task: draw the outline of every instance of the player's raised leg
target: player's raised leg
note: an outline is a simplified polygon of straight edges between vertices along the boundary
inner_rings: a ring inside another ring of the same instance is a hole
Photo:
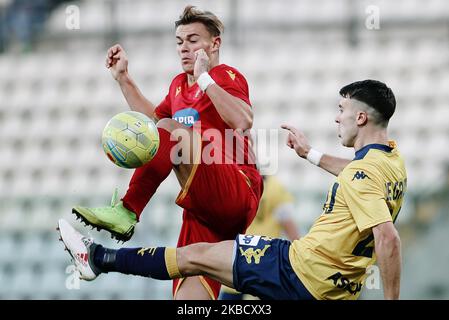
[[[118,201],[115,193],[110,206],[94,208],[76,206],[71,210],[75,215],[87,224],[97,228],[109,231],[113,237],[119,240],[126,241],[130,239],[133,235],[135,226],[138,221],[143,210],[154,194],[159,186],[167,177],[174,166],[179,183],[183,189],[194,166],[193,162],[199,151],[201,143],[200,137],[193,131],[172,119],[162,119],[157,124],[160,140],[160,146],[154,158],[148,163],[140,168],[136,169],[129,184],[129,188],[122,200]],[[179,158],[181,163],[174,165],[172,160]],[[184,158],[181,153],[188,153]]]
[[[201,275],[206,275],[228,286],[233,287],[233,261],[234,241],[230,240],[217,243],[198,243],[179,248],[156,247],[109,249],[97,244],[90,238],[84,236],[73,228],[67,221],[61,219],[57,222],[61,239],[74,260],[75,265],[80,274],[80,278],[86,280],[93,280],[102,273],[115,272],[150,277],[155,279],[164,280]]]
[[[174,120],[165,118],[159,121],[157,125],[158,130],[168,133],[166,139],[169,140],[169,147],[161,151],[165,153],[161,158],[160,163],[155,163],[154,159],[144,166],[136,170],[130,182],[129,187],[123,199],[124,206],[135,213],[138,218],[145,207],[153,196],[161,182],[165,179],[173,168],[181,187],[184,188],[191,173],[194,167],[200,160],[201,137],[199,134]]]

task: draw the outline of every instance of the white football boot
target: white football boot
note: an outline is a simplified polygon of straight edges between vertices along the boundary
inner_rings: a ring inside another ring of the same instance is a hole
[[[79,273],[81,279],[89,281],[93,280],[101,273],[99,269],[94,266],[93,259],[94,248],[98,245],[93,242],[93,239],[84,236],[76,230],[64,219],[59,219],[57,229],[60,234],[60,239],[64,244],[68,252],[74,260],[75,266]]]

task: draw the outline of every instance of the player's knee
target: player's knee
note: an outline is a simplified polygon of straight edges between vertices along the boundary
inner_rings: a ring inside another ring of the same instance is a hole
[[[205,272],[202,266],[204,266],[206,258],[205,254],[210,246],[210,244],[206,243],[196,243],[184,247],[178,248],[177,254],[178,266],[180,273],[184,276],[190,276],[201,275]]]

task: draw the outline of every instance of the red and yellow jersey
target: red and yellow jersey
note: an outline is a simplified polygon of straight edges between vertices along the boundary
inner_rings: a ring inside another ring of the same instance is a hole
[[[176,120],[180,123],[201,133],[203,140],[210,141],[214,144],[214,150],[220,150],[223,156],[223,163],[255,163],[255,158],[251,149],[248,145],[248,138],[232,130],[221,117],[207,94],[202,92],[197,83],[189,87],[188,82],[188,75],[182,72],[173,79],[166,97],[155,109],[155,114],[159,119],[166,118],[172,118]],[[209,71],[210,76],[213,78],[217,85],[232,95],[242,100],[251,106],[247,81],[241,73],[234,68],[224,64],[220,64]],[[226,144],[226,134],[233,133],[235,142]],[[225,154],[226,148],[232,148],[231,152]]]
[[[390,142],[390,146],[375,144],[368,145],[356,152],[356,157],[338,176],[335,183],[331,186],[321,215],[316,221],[307,235],[298,240],[294,241],[290,249],[289,256],[293,269],[310,293],[317,299],[357,299],[359,295],[366,276],[366,269],[374,263],[376,258],[374,250],[374,237],[371,228],[381,223],[395,221],[400,210],[406,188],[407,178],[403,159],[397,150],[394,142]]]

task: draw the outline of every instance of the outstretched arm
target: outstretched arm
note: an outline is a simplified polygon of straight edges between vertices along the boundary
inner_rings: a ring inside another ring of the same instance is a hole
[[[320,160],[318,166],[323,169],[336,176],[351,162],[350,160],[333,156],[324,153]],[[307,154],[306,157],[307,159]]]
[[[131,110],[143,113],[154,119],[156,121],[158,120],[154,113],[155,107],[150,101],[145,98],[131,77],[128,72],[128,60],[125,50],[118,44],[111,47],[107,52],[106,67],[110,70],[113,77],[118,83],[125,98]]]
[[[385,299],[399,299],[400,287],[401,263],[401,244],[399,236],[392,222],[387,222],[378,225],[372,228],[373,233],[375,240],[375,251],[381,273],[383,283]]]
[[[331,155],[323,154],[319,159],[311,158],[310,152],[312,149],[307,139],[303,133],[297,129],[291,126],[287,125],[282,125],[281,127],[289,131],[287,142],[287,146],[295,150],[296,153],[302,158],[307,159],[321,168],[327,171],[336,176],[351,162],[350,160],[332,156]]]

